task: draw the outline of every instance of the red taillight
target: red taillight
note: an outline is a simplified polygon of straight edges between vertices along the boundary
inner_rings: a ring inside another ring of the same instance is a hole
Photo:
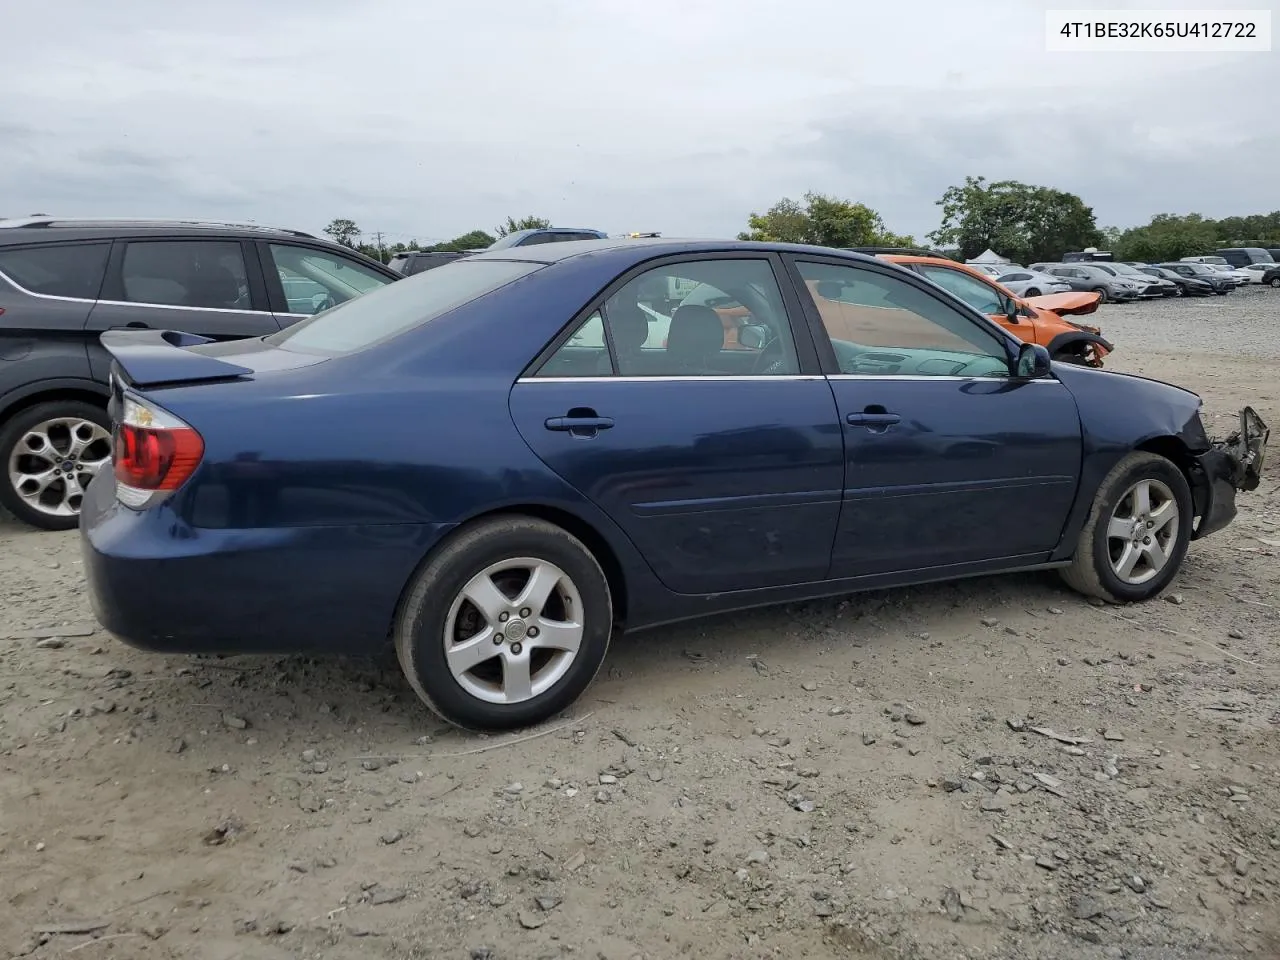
[[[168,412],[125,395],[122,414],[116,425],[113,448],[113,462],[119,500],[130,506],[141,507],[154,503],[156,494],[176,490],[192,475],[200,462],[204,451],[203,440],[194,429]]]

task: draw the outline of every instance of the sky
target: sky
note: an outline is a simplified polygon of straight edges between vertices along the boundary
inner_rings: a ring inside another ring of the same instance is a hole
[[[386,242],[442,239],[532,213],[560,225],[702,237],[736,236],[750,213],[811,190],[865,203],[881,213],[890,229],[922,238],[938,224],[938,198],[967,175],[1019,180],[1078,193],[1095,211],[1100,226],[1141,224],[1158,212],[1240,215],[1279,209],[1280,53],[1046,53],[1044,10],[1101,5],[1031,0],[924,0],[887,4],[841,0],[411,0],[218,0],[214,2],[60,0],[9,4],[4,14],[5,94],[0,99],[0,215],[193,217],[256,222],[319,232],[334,217],[351,218],[370,237],[379,230]],[[1231,8],[1244,3],[1165,2],[1166,7]],[[1110,0],[1109,8],[1153,6]]]

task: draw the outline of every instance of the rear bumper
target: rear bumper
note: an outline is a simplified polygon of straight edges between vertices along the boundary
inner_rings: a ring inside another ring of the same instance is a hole
[[[131,511],[114,500],[114,478],[107,471],[92,482],[84,498],[80,526],[84,570],[93,614],[106,629],[130,646],[167,653],[375,655],[385,648],[400,594],[425,554],[453,525],[400,525],[242,529],[194,529],[165,505],[142,512]]]
[[[1223,441],[1215,442],[1207,452],[1196,458],[1196,466],[1192,472],[1194,500],[1199,521],[1192,538],[1199,539],[1221,530],[1231,523],[1237,514],[1236,493],[1252,491],[1259,486],[1270,430],[1251,407],[1241,410],[1240,429]]]

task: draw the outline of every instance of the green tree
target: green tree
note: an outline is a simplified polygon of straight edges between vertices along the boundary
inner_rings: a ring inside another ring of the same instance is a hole
[[[1123,231],[1112,249],[1118,259],[1155,263],[1174,260],[1187,256],[1208,254],[1220,246],[1214,221],[1194,213],[1189,215],[1161,214],[1155,216],[1149,224]]]
[[[460,251],[484,248],[495,242],[495,237],[481,230],[476,229],[451,240],[430,246],[424,249],[431,251]]]
[[[356,243],[362,232],[353,220],[342,218],[335,218],[322,230],[336,242],[349,247],[356,247]]]
[[[968,176],[963,185],[951,186],[937,203],[942,209],[942,225],[928,236],[937,244],[954,244],[967,260],[989,248],[1015,261],[1025,263],[1058,259],[1064,252],[1099,245],[1103,238],[1097,227],[1093,211],[1076,195],[1051,188],[1010,181],[987,182],[985,178]]]
[[[887,230],[880,214],[865,205],[809,191],[803,196],[803,203],[785,197],[763,213],[751,213],[748,219],[748,230],[739,234],[739,239],[746,240],[812,244],[839,248],[859,246],[913,246],[914,238],[895,234]]]
[[[509,216],[505,223],[495,228],[496,236],[500,238],[516,232],[529,229],[544,229],[551,227],[551,221],[545,218],[533,216],[527,216],[517,219]]]

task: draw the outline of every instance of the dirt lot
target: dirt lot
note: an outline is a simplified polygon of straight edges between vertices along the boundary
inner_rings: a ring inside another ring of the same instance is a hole
[[[435,723],[397,676],[357,664],[164,657],[140,654],[93,630],[81,583],[76,536],[0,527],[0,808],[0,956],[99,958],[709,958],[804,957],[1179,958],[1280,956],[1280,479],[1277,456],[1231,530],[1194,546],[1175,593],[1139,608],[1097,608],[1068,592],[1049,574],[871,594],[743,615],[623,639],[575,712],[531,738],[466,736]],[[1223,299],[1104,307],[1098,318],[1119,346],[1114,367],[1184,383],[1205,395],[1211,427],[1224,433],[1244,401],[1280,425],[1280,291],[1252,288]]]

